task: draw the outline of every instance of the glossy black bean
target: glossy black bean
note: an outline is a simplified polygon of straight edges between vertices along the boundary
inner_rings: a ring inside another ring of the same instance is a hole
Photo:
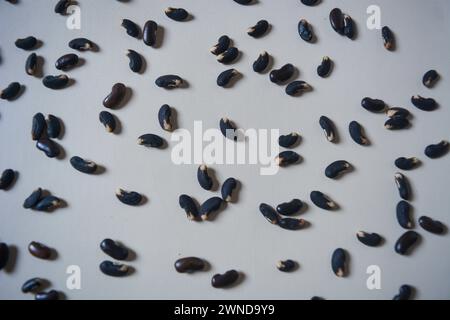
[[[29,253],[35,257],[40,259],[47,260],[51,258],[52,254],[52,249],[51,249],[45,245],[44,244],[33,241],[28,245],[28,249]]]
[[[234,0],[234,2],[235,2],[242,5],[248,5],[252,3],[254,1],[252,0]]]
[[[232,140],[237,141],[237,132],[236,134],[237,129],[235,125],[230,119],[226,118],[222,118],[220,121],[219,125],[221,132],[225,138]]]
[[[56,61],[55,65],[56,69],[66,71],[74,67],[78,64],[79,60],[79,57],[75,54],[67,54],[62,56]]]
[[[61,135],[62,128],[60,119],[59,119],[55,116],[50,114],[49,116],[48,114],[47,125],[47,136],[50,138],[56,139],[57,138]]]
[[[10,252],[8,245],[5,243],[0,243],[0,270],[1,270],[6,267],[7,264],[9,260]]]
[[[319,123],[324,132],[325,136],[329,142],[334,142],[336,138],[336,131],[335,126],[332,120],[325,116],[321,116],[319,120]]]
[[[422,82],[424,85],[425,86],[429,88],[432,88],[439,78],[439,75],[436,70],[430,70],[426,72],[423,77]]]
[[[312,191],[310,194],[310,198],[313,203],[318,207],[325,210],[333,210],[337,209],[337,204],[326,195],[319,191]]]
[[[123,100],[126,94],[126,86],[121,83],[117,83],[113,85],[113,86],[110,93],[108,95],[103,101],[104,108],[105,107],[111,109],[119,106]]]
[[[408,128],[410,125],[410,121],[406,118],[402,116],[394,116],[386,121],[384,125],[385,128],[389,130],[400,130]]]
[[[265,51],[263,51],[258,57],[256,61],[253,64],[253,70],[258,73],[261,73],[265,71],[268,66],[269,62],[269,54]]]
[[[278,140],[279,145],[282,147],[286,148],[290,148],[296,144],[300,137],[298,133],[294,132],[287,135],[281,135]]]
[[[412,209],[411,205],[407,202],[403,200],[402,200],[397,204],[396,209],[396,214],[397,220],[400,226],[406,229],[411,229],[414,227],[414,223],[412,218],[411,217],[411,213]]]
[[[38,113],[33,116],[32,125],[31,135],[33,141],[36,141],[40,139],[46,130],[46,126],[47,127],[44,115],[42,113]]]
[[[399,193],[400,197],[404,200],[409,200],[410,196],[411,196],[410,191],[410,186],[408,180],[404,175],[400,173],[396,173],[395,176],[395,180]]]
[[[313,38],[313,33],[311,25],[309,24],[307,20],[303,19],[301,19],[298,24],[298,25],[297,29],[300,36],[304,41],[311,42],[311,41]]]
[[[158,77],[155,81],[155,84],[159,87],[169,89],[177,88],[181,86],[184,82],[182,78],[176,75],[166,75]]]
[[[299,162],[301,158],[300,155],[293,151],[285,151],[283,152],[282,152],[276,157],[275,162],[278,166],[283,167],[289,166],[290,165],[295,164]]]
[[[227,87],[230,83],[232,79],[239,75],[239,72],[235,69],[228,69],[219,74],[218,78],[217,79],[217,85],[221,87]]]
[[[27,37],[22,39],[17,39],[15,43],[16,47],[25,50],[31,50],[35,48],[38,42],[36,38],[32,36]]]
[[[388,50],[394,50],[395,46],[395,38],[393,33],[389,27],[385,26],[382,29],[382,37],[384,41],[384,47]]]
[[[279,222],[278,223],[280,227],[284,229],[293,231],[302,229],[303,228],[306,226],[306,221],[302,219],[288,218],[280,218]]]
[[[123,18],[121,26],[125,28],[128,35],[135,38],[139,38],[140,32],[139,26],[137,24],[132,21],[128,19],[124,19]]]
[[[330,164],[325,170],[325,175],[329,178],[333,179],[337,178],[341,176],[352,168],[351,164],[344,160],[339,160]]]
[[[223,184],[221,190],[222,199],[226,202],[231,202],[232,200],[233,191],[236,189],[238,184],[236,179],[232,178],[228,178]]]
[[[119,188],[116,192],[116,196],[118,200],[124,204],[131,206],[137,206],[141,204],[143,200],[143,196],[140,194],[134,191],[127,191]]]
[[[45,211],[50,212],[54,210],[62,205],[62,200],[54,196],[49,195],[51,196],[46,196],[42,198],[40,198],[36,205],[34,207],[35,210],[40,211]]]
[[[108,133],[109,132],[114,132],[116,128],[117,124],[115,118],[112,114],[107,111],[102,111],[101,113],[100,111],[99,118],[100,122],[104,125]]]
[[[438,142],[440,143],[428,145],[425,149],[425,155],[430,158],[433,159],[439,158],[447,153],[449,148],[449,144],[448,141],[444,141]]]
[[[196,257],[186,257],[177,260],[174,265],[175,268],[178,273],[193,273],[197,271],[201,271],[205,270],[206,266],[206,264],[204,260]]]
[[[405,170],[410,170],[415,168],[420,164],[420,160],[419,159],[415,157],[408,158],[402,157],[400,157],[395,160],[395,166],[400,169]]]
[[[37,56],[35,53],[31,53],[28,57],[25,64],[25,70],[27,74],[32,76],[36,74],[37,66]]]
[[[62,15],[67,15],[67,10],[68,8],[71,4],[71,0],[59,0],[55,6],[54,10],[55,12],[56,13]]]
[[[199,212],[201,219],[204,221],[209,219],[210,214],[218,210],[219,210],[222,205],[223,201],[222,198],[218,197],[212,197],[201,204]]]
[[[129,66],[132,71],[136,73],[142,72],[141,71],[143,67],[143,59],[141,55],[135,51],[130,49],[129,48],[127,55],[129,59]]]
[[[409,285],[403,285],[399,288],[399,292],[398,294],[394,296],[393,300],[405,301],[410,299],[412,295],[413,288]]]
[[[402,117],[407,118],[410,116],[410,112],[406,109],[398,107],[394,107],[386,110],[386,113],[388,117],[392,118],[398,116]]]
[[[223,35],[218,39],[218,43],[211,48],[210,51],[212,54],[217,55],[221,54],[227,50],[230,46],[231,44],[231,40],[227,35]]]
[[[173,130],[172,119],[171,121],[172,114],[172,110],[170,106],[166,104],[164,104],[160,109],[158,113],[158,120],[160,125],[162,129],[167,131],[171,131]]]
[[[383,100],[368,98],[370,97],[365,97],[361,102],[361,106],[367,110],[373,112],[382,112],[386,109],[386,105],[384,101]]]
[[[436,110],[438,106],[436,101],[432,98],[425,98],[419,95],[415,95],[417,96],[413,96],[411,99],[412,104],[417,108],[423,111],[432,111]]]
[[[144,134],[138,138],[138,144],[141,145],[148,147],[157,148],[162,148],[164,145],[164,140],[160,136],[153,134]]]
[[[445,231],[445,226],[439,221],[433,220],[432,218],[425,216],[421,216],[418,221],[419,221],[419,225],[425,230],[432,233],[440,235],[444,233]]]
[[[6,88],[0,91],[0,98],[4,100],[12,100],[18,96],[20,92],[22,86],[18,82],[14,82],[10,84]]]
[[[217,274],[212,277],[211,283],[214,288],[221,288],[228,287],[235,283],[239,278],[239,273],[235,270],[230,270],[222,274]]]
[[[332,63],[331,59],[327,56],[324,56],[321,63],[317,68],[317,73],[320,77],[324,78],[328,76],[331,72]]]
[[[80,157],[76,156],[75,156],[70,159],[70,162],[73,168],[80,172],[88,174],[92,174],[96,172],[97,168],[97,164],[92,161],[86,160]]]
[[[338,248],[333,252],[331,262],[332,269],[336,276],[341,277],[345,277],[347,274],[347,255],[345,250],[341,248]]]
[[[52,301],[59,300],[59,292],[58,292],[54,290],[51,290],[47,292],[40,292],[35,295],[35,300],[40,301]]]
[[[24,293],[36,292],[38,290],[43,286],[43,280],[39,278],[33,278],[28,280],[22,285],[21,290]]]
[[[184,209],[189,220],[196,220],[200,217],[199,210],[196,203],[194,201],[191,197],[185,194],[181,194],[179,198],[179,204],[182,209]]]
[[[339,8],[334,8],[330,13],[329,18],[332,28],[338,33],[342,35],[344,35],[344,16],[342,12]]]
[[[197,171],[197,178],[200,185],[203,189],[207,190],[211,190],[213,186],[213,182],[212,178],[208,175],[208,170],[207,166],[203,164],[204,165],[200,165]]]
[[[239,55],[239,50],[235,47],[231,47],[226,50],[218,55],[217,57],[217,61],[224,64],[228,64],[234,62],[232,61],[236,60]]]
[[[60,154],[60,147],[54,142],[50,139],[44,138],[40,138],[36,143],[36,148],[41,151],[45,153],[47,157],[52,158],[58,157]]]
[[[396,241],[395,246],[395,250],[398,254],[403,255],[408,254],[414,245],[420,237],[420,235],[414,231],[407,231]]]
[[[251,27],[247,30],[247,34],[251,36],[252,37],[257,38],[261,37],[266,33],[269,28],[269,24],[268,21],[264,20],[260,20],[255,25]]]
[[[69,81],[69,79],[67,75],[58,75],[56,76],[50,75],[45,77],[44,77],[42,81],[45,87],[56,90],[61,89],[62,89],[68,85]]]
[[[114,277],[123,277],[128,275],[130,270],[128,266],[124,264],[114,263],[115,262],[105,260],[101,263],[99,267],[101,272],[106,275]]]
[[[270,72],[270,78],[271,82],[278,84],[288,81],[294,74],[295,70],[295,68],[292,64],[288,63],[279,69],[275,69]]]
[[[302,3],[307,6],[314,6],[319,3],[319,0],[301,0]]]
[[[351,137],[357,144],[362,145],[368,145],[369,143],[368,139],[365,137],[362,126],[356,121],[352,121],[349,125],[349,132]]]
[[[294,271],[295,268],[296,270],[297,264],[295,261],[288,259],[289,260],[284,260],[278,261],[276,265],[277,269],[283,272],[289,272]]]
[[[68,44],[70,48],[71,48],[78,51],[88,51],[94,49],[94,45],[93,42],[85,38],[76,38],[72,40]]]
[[[312,88],[309,84],[304,81],[302,81],[296,80],[298,81],[294,81],[287,85],[286,89],[285,90],[286,94],[290,96],[298,96],[304,93],[304,92],[312,90]]]
[[[346,38],[353,39],[355,35],[355,26],[353,20],[349,15],[345,14],[344,15],[344,35],[348,37]]]
[[[259,207],[259,209],[262,214],[266,219],[268,221],[272,224],[278,224],[281,218],[275,210],[270,205],[263,203],[261,203]]]
[[[157,38],[157,34],[158,26],[156,22],[151,20],[150,20],[145,23],[143,30],[143,42],[148,46],[153,46],[156,44]]]
[[[29,195],[25,200],[23,204],[23,207],[26,209],[30,209],[36,206],[37,204],[41,199],[42,193],[42,189],[40,188],[38,188]]]
[[[282,215],[287,216],[291,216],[297,213],[302,209],[304,204],[301,200],[297,199],[293,199],[293,200],[279,204],[276,208],[277,212]]]
[[[105,239],[100,243],[100,247],[103,252],[108,255],[114,259],[123,261],[127,259],[129,255],[129,250],[125,247],[119,243],[113,240],[109,239]]]
[[[181,22],[181,21],[185,21],[189,16],[189,14],[185,9],[181,8],[175,8],[169,7],[165,9],[165,12],[166,16],[173,20]]]
[[[375,247],[380,245],[382,241],[382,237],[379,234],[375,233],[369,233],[364,231],[361,231],[357,232],[357,239],[362,243],[366,245],[371,247]]]

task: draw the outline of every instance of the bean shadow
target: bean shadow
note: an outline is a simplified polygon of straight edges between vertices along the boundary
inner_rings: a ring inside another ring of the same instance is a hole
[[[242,73],[238,71],[238,72],[235,76],[234,75],[226,86],[223,87],[225,88],[230,88],[234,87],[235,84],[244,77]]]
[[[158,27],[156,31],[156,39],[155,43],[153,47],[156,49],[158,49],[162,47],[164,39],[165,33],[165,28],[162,26],[158,25]]]
[[[142,200],[141,201],[138,205],[139,206],[143,206],[149,202],[149,198],[148,200],[147,196],[143,195],[140,196],[142,196]]]
[[[130,262],[135,261],[137,259],[137,255],[135,251],[128,247],[127,246],[128,252],[129,252],[127,258],[123,261]],[[120,241],[119,244],[121,244]]]
[[[55,144],[59,149],[59,153],[57,157],[55,158],[59,160],[63,160],[65,159],[67,155],[65,149],[58,143],[53,140],[52,139],[53,144],[54,142]]]
[[[217,220],[220,215],[227,207],[227,203],[224,201],[223,201],[219,209],[209,214],[208,219],[208,221],[213,222]]]
[[[50,248],[51,254],[49,258],[46,260],[53,261],[54,261],[58,259],[59,255],[56,249],[52,248]]]
[[[261,72],[259,73],[262,74],[268,74],[273,68],[275,62],[275,58],[271,55],[268,52],[269,59],[267,67]]]
[[[137,73],[141,75],[144,74],[147,69],[148,63],[147,65],[147,60],[143,55],[139,54],[141,56],[142,64],[141,68],[140,69]]]
[[[68,82],[66,86],[60,89],[58,90],[60,90],[74,86],[76,84],[76,80],[72,78],[69,78]]]
[[[10,245],[8,246],[9,252],[9,256],[8,261],[4,269],[5,272],[9,274],[12,274],[14,271],[15,267],[17,263],[18,255],[18,248],[14,245]]]
[[[61,140],[62,140],[66,132],[66,128],[64,122],[59,117],[57,118],[60,126],[60,130],[59,134],[56,138],[56,139]]]
[[[123,129],[122,123],[119,118],[115,115],[113,113],[113,117],[116,124],[116,126],[112,133],[116,135],[120,135],[118,134],[122,133]]]
[[[97,168],[95,172],[94,171],[93,175],[100,175],[105,173],[106,172],[106,168],[104,166],[100,165],[97,164]]]
[[[127,276],[130,276],[136,273],[136,269],[132,266],[127,265],[128,269]]]
[[[172,132],[178,129],[179,125],[178,120],[178,116],[179,116],[178,112],[175,108],[171,108],[171,115],[170,120],[172,127]]]
[[[208,191],[214,192],[218,190],[220,186],[220,184],[217,178],[216,170],[210,167],[207,167],[207,173],[210,178],[211,178],[212,182],[212,188]]]
[[[243,283],[245,280],[246,276],[242,271],[238,271],[238,278],[235,282],[230,285],[223,288],[224,289],[231,289],[236,287]]]
[[[29,51],[37,50],[41,48],[42,48],[43,44],[43,41],[38,39],[35,46]]]
[[[45,59],[41,56],[38,55],[36,59],[36,68],[34,76],[37,78],[41,79],[44,77],[44,73],[43,68],[44,70]]]

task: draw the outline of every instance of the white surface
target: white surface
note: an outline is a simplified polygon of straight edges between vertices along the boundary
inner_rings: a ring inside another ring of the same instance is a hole
[[[450,2],[444,0],[422,1],[377,1],[382,10],[382,24],[390,26],[398,39],[398,50],[391,53],[384,49],[379,31],[370,31],[365,27],[366,9],[373,1],[324,1],[317,7],[308,8],[296,0],[260,0],[257,5],[246,7],[229,0],[161,1],[133,0],[127,4],[108,0],[80,1],[83,29],[73,32],[65,28],[65,18],[53,13],[54,0],[22,0],[15,7],[4,1],[0,2],[0,88],[16,80],[26,86],[26,92],[15,102],[0,101],[0,169],[12,168],[21,173],[12,190],[0,193],[0,240],[17,248],[17,259],[10,273],[0,272],[0,299],[31,299],[32,295],[22,295],[19,289],[25,280],[37,276],[48,279],[70,299],[96,298],[205,299],[308,299],[315,294],[330,299],[391,299],[403,283],[414,285],[419,299],[450,299],[449,235],[435,236],[418,228],[423,240],[410,257],[403,257],[393,251],[394,242],[404,232],[395,219],[395,207],[399,199],[393,179],[396,169],[392,162],[399,156],[418,156],[425,162],[419,169],[405,173],[413,185],[415,217],[426,214],[450,226],[450,189],[449,156],[436,160],[424,158],[424,146],[449,138],[448,83],[450,47]],[[205,128],[216,127],[221,116],[228,116],[243,128],[280,128],[281,132],[299,131],[304,139],[296,150],[305,158],[303,164],[281,171],[277,176],[260,176],[258,166],[213,166],[220,182],[233,175],[243,183],[238,204],[229,205],[213,223],[190,223],[178,205],[178,195],[186,192],[201,201],[213,195],[199,188],[196,178],[196,166],[173,166],[169,151],[148,150],[135,144],[139,135],[150,132],[171,138],[160,129],[156,116],[159,108],[164,102],[177,109],[180,128],[192,129],[195,120],[202,120]],[[15,48],[14,40],[34,34],[44,45],[35,52],[45,59],[44,74],[55,74],[54,61],[63,54],[71,52],[66,43],[81,35],[99,43],[100,53],[81,53],[86,64],[68,73],[77,83],[62,91],[47,90],[38,79],[25,75],[24,63],[29,53]],[[270,83],[268,76],[255,74],[250,67],[261,50],[267,50],[275,59],[275,68],[289,61],[300,69],[300,78],[312,84],[315,90],[299,98],[288,97],[282,88]],[[60,143],[67,153],[64,161],[48,159],[35,148],[30,136],[31,118],[37,112],[56,114],[65,122],[65,134]],[[313,224],[308,230],[290,232],[268,224],[258,211],[260,201],[275,205],[296,197],[305,200],[310,207],[302,217]],[[120,240],[136,252],[137,259],[130,263],[137,271],[125,279],[108,278],[99,272],[98,264],[108,257],[99,250],[99,243],[106,237]],[[229,35],[244,55],[233,66],[245,76],[231,89],[225,90],[215,85],[217,75],[227,68],[217,63],[208,50],[222,33]],[[120,135],[107,134],[98,121],[103,99],[114,83],[120,81],[133,89],[132,100],[123,108],[115,112],[124,127]],[[391,105],[405,107],[415,113],[411,130],[391,133],[383,128],[386,116],[369,113],[359,106],[364,96],[381,98]],[[122,18],[129,18],[143,26],[146,20],[153,19],[165,29],[162,48],[154,49],[127,35],[120,25]],[[47,214],[23,210],[22,201],[39,186],[66,200],[69,207]],[[352,16],[358,26],[357,40],[351,41],[336,34],[329,25],[328,14],[336,5]],[[172,265],[177,258],[191,255],[206,258],[212,267],[210,271],[191,275],[177,275]],[[245,273],[245,281],[231,290],[215,290],[209,285],[212,275],[235,267]],[[331,252],[338,247],[346,248],[351,255],[350,276],[340,280],[330,271]],[[140,191],[150,199],[143,207],[129,208],[118,202],[114,195],[117,186]],[[75,155],[86,157],[106,167],[106,172],[98,176],[82,175],[71,168],[69,158]],[[323,173],[325,166],[337,159],[347,159],[357,169],[338,181],[328,180]],[[59,256],[55,262],[39,261],[26,251],[29,241],[39,241],[57,249]],[[322,190],[342,205],[338,212],[326,212],[313,206],[308,198],[311,190]],[[179,74],[189,82],[189,89],[166,91],[154,86],[155,77],[171,73]],[[326,141],[317,122],[320,115],[326,115],[335,121],[342,139],[336,146]],[[348,123],[354,119],[363,124],[373,144],[369,147],[357,146],[348,135]],[[148,66],[144,75],[133,74],[128,68],[125,49],[134,49],[145,56]],[[414,93],[430,96],[442,104],[439,110],[429,113],[414,109],[409,100]],[[380,248],[367,248],[356,240],[355,232],[361,229],[376,232],[385,237],[386,243]],[[68,291],[65,286],[67,265],[80,265],[82,272],[82,290]],[[162,10],[169,5],[184,7],[195,16],[191,22],[179,23],[168,19]],[[382,290],[366,290],[366,268],[374,263],[382,268]],[[313,26],[318,39],[316,44],[304,43],[297,34],[297,22],[305,17]],[[272,24],[271,32],[261,39],[252,39],[244,31],[263,17]],[[336,65],[330,78],[322,79],[316,75],[316,68],[324,54],[330,56]],[[442,77],[436,88],[429,90],[420,83],[423,73],[433,67]],[[298,261],[301,268],[292,274],[280,273],[275,267],[277,260],[288,258]]]

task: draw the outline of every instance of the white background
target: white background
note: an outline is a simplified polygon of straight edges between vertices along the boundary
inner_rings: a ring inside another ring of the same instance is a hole
[[[297,0],[261,0],[254,6],[241,6],[230,0],[151,1],[133,0],[128,3],[104,0],[80,1],[82,28],[76,31],[65,28],[65,18],[53,13],[55,1],[21,0],[19,5],[0,2],[0,88],[19,80],[27,89],[15,102],[0,101],[0,169],[13,168],[21,174],[11,191],[0,193],[0,240],[15,248],[16,256],[8,270],[0,272],[0,298],[32,299],[20,292],[21,283],[32,277],[46,278],[70,299],[132,298],[143,299],[308,299],[315,294],[330,299],[391,299],[403,283],[414,285],[419,299],[450,298],[449,235],[435,236],[419,228],[422,240],[411,256],[400,256],[392,250],[396,239],[404,232],[396,221],[395,207],[399,199],[393,177],[396,170],[392,162],[399,156],[417,156],[424,161],[421,167],[406,174],[412,183],[414,216],[428,215],[450,226],[449,168],[450,156],[431,161],[423,155],[424,146],[449,138],[448,77],[450,70],[449,58],[450,2],[444,0],[422,1],[339,1],[325,0],[316,7],[306,7]],[[187,193],[202,201],[214,195],[199,188],[196,178],[197,165],[174,166],[170,150],[149,150],[136,144],[137,136],[146,133],[157,133],[169,140],[170,136],[161,130],[157,121],[157,110],[165,102],[177,110],[179,126],[192,131],[194,120],[202,120],[204,128],[215,128],[223,115],[231,118],[242,128],[280,129],[282,133],[298,131],[304,140],[295,150],[305,158],[301,165],[281,170],[277,176],[259,176],[259,166],[212,166],[220,182],[233,175],[242,182],[238,203],[229,205],[214,222],[190,223],[178,205],[178,195]],[[73,51],[66,44],[72,39],[82,35],[99,44],[100,51],[83,53],[84,65],[67,73],[77,82],[72,86],[59,92],[46,89],[39,79],[24,74],[24,63],[29,53],[15,48],[14,40],[30,35],[36,36],[44,45],[35,52],[45,59],[44,74],[58,74],[53,62],[60,56]],[[270,83],[267,75],[255,74],[250,66],[263,49],[274,57],[274,67],[291,62],[300,70],[299,78],[310,83],[315,90],[298,98],[287,97],[283,88]],[[63,120],[66,129],[61,143],[66,155],[64,160],[49,159],[36,149],[30,135],[32,116],[38,112],[55,114]],[[290,232],[268,224],[257,209],[261,201],[275,205],[295,197],[306,201],[310,208],[301,216],[312,224],[308,230]],[[108,257],[99,250],[99,242],[108,237],[121,241],[136,252],[136,259],[128,263],[137,270],[125,279],[110,278],[99,272],[98,264]],[[227,68],[216,62],[209,49],[223,33],[229,35],[243,55],[233,66],[244,76],[232,89],[221,89],[215,85],[217,75]],[[107,134],[98,119],[103,99],[115,82],[123,82],[133,90],[132,98],[125,107],[114,112],[123,124],[120,135]],[[364,96],[381,98],[391,105],[405,107],[414,113],[412,129],[391,133],[383,127],[386,116],[369,113],[359,106]],[[154,49],[127,35],[120,25],[123,18],[130,18],[142,26],[149,18],[164,28],[162,47]],[[68,206],[51,214],[28,211],[22,208],[23,200],[37,187],[45,188],[66,201]],[[380,5],[383,25],[389,25],[396,35],[399,48],[394,52],[385,51],[379,30],[366,29],[366,8],[372,4]],[[329,26],[328,13],[336,6],[352,16],[359,28],[355,42],[340,36]],[[177,274],[172,265],[177,258],[192,255],[204,258],[211,264],[211,270],[193,275]],[[242,271],[246,277],[240,285],[228,290],[213,289],[210,285],[212,275],[232,268]],[[350,276],[344,279],[337,278],[330,269],[330,254],[340,246],[350,253]],[[75,171],[68,162],[74,154],[90,159],[107,168],[103,175],[88,176]],[[118,186],[141,192],[150,199],[145,205],[135,208],[124,206],[114,196]],[[170,73],[178,74],[189,82],[189,88],[169,92],[154,86],[157,76]],[[328,163],[344,158],[354,165],[355,171],[336,181],[326,178],[323,172]],[[342,208],[336,212],[327,212],[314,207],[308,198],[311,190],[320,190],[330,195]],[[26,252],[29,241],[39,241],[58,250],[56,261],[40,261]],[[363,124],[372,143],[370,147],[357,146],[348,135],[348,123],[354,119]],[[327,142],[318,124],[320,115],[327,115],[337,124],[341,139],[336,145]],[[380,233],[386,240],[381,248],[366,248],[356,240],[355,233],[360,229]],[[433,97],[442,105],[437,111],[428,113],[414,108],[409,101],[414,93]],[[141,75],[132,73],[128,68],[127,49],[135,49],[147,59],[147,70]],[[193,21],[181,23],[168,19],[162,10],[168,6],[183,6],[194,15]],[[311,23],[318,38],[317,44],[308,44],[298,37],[297,22],[304,17]],[[77,264],[82,270],[82,290],[66,290],[66,268]],[[246,29],[264,17],[272,24],[272,30],[260,40],[246,35]],[[382,290],[368,290],[366,268],[374,264],[380,266],[382,273]],[[315,69],[325,54],[336,63],[329,79],[318,78]],[[443,78],[433,90],[426,89],[421,82],[422,74],[433,67]],[[274,267],[278,259],[298,260],[301,268],[292,274],[281,273]]]

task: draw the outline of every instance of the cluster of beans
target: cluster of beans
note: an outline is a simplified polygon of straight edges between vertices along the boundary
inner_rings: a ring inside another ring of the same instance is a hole
[[[184,194],[179,197],[179,205],[186,213],[189,220],[198,221],[213,220],[213,216],[227,203],[235,201],[239,181],[230,177],[221,186],[221,197],[211,197],[200,205],[189,195]],[[411,214],[411,194],[408,179],[401,173],[395,173],[395,179],[401,199],[397,206],[397,219],[401,227],[408,230],[396,242],[395,251],[402,255],[407,254],[421,237],[413,229],[415,224]],[[38,112],[32,119],[31,137],[36,143],[36,147],[50,158],[58,158],[63,148],[53,140],[62,138],[63,128],[62,120],[52,115],[45,116]],[[310,225],[307,221],[291,217],[304,211],[305,203],[298,198],[278,205],[275,209],[268,204],[262,203],[259,208],[261,213],[270,223],[288,230],[300,230]],[[384,126],[391,131],[410,128],[410,111],[399,107],[389,107],[383,100],[366,97],[360,102],[363,108],[374,113],[385,112],[388,118]],[[312,86],[301,80],[291,81],[297,68],[288,63],[270,71],[269,80],[278,85],[286,85],[285,91],[288,96],[299,96],[303,93],[312,90]],[[148,47],[159,47],[158,24],[151,20],[145,22],[142,32],[138,24],[128,19],[122,19],[122,25],[129,36],[143,41]],[[38,188],[24,200],[23,208],[49,212],[64,206],[64,201],[52,195],[48,191]],[[232,64],[240,57],[239,49],[233,46],[231,38],[224,34],[210,50],[221,64]],[[356,26],[350,16],[335,8],[329,14],[330,25],[339,35],[355,40]],[[53,300],[62,297],[56,290],[43,291],[50,282],[40,278],[34,278],[25,282],[21,289],[25,293],[34,293],[37,300]],[[103,102],[103,106],[108,109],[116,109],[124,105],[131,89],[120,83],[115,83]],[[106,238],[100,245],[101,250],[115,260],[130,261],[130,250],[118,242]],[[331,269],[339,278],[348,275],[348,254],[345,249],[338,248],[331,254]],[[186,257],[175,261],[175,269],[180,273],[190,273],[207,269],[208,264],[205,260],[195,257]],[[124,264],[106,260],[100,263],[100,270],[106,275],[116,277],[129,275],[132,268]],[[238,282],[241,272],[231,270],[212,276],[211,285],[216,288],[228,287]],[[42,82],[45,87],[54,90],[64,89],[74,82],[65,74],[43,76]],[[39,259],[51,260],[56,258],[56,251],[39,242],[31,242],[28,247],[29,254]],[[95,174],[101,171],[95,162],[76,156],[70,159],[70,163],[75,170],[85,174]],[[325,170],[325,175],[331,179],[335,179],[352,170],[353,165],[343,159],[331,163]],[[69,52],[56,60],[55,69],[66,72],[81,65],[79,55]],[[160,108],[157,117],[162,130],[170,132],[176,129],[172,117],[174,110],[166,104]],[[145,196],[137,192],[118,189],[116,195],[119,201],[127,205],[136,206],[145,203]],[[318,207],[325,210],[336,210],[340,207],[327,195],[319,191],[311,191],[310,200]],[[25,61],[25,73],[31,76],[42,77],[42,58],[32,52]],[[138,137],[138,144],[151,148],[164,149],[168,143],[157,134],[147,133]],[[158,77],[155,82],[158,87],[169,89],[183,87],[186,82],[180,76],[171,74]],[[352,120],[349,124],[349,135],[359,145],[371,145],[362,125]],[[201,165],[196,173],[201,188],[214,192],[215,181],[206,165]],[[239,78],[240,72],[235,69],[228,69],[218,75],[217,86],[230,89]],[[363,244],[372,247],[381,246],[384,237],[374,232],[358,231],[355,237]],[[443,234],[447,228],[441,223],[423,215],[418,220],[420,226],[425,230],[435,234]],[[433,99],[416,95],[411,98],[411,103],[420,110],[429,112],[438,109],[438,103]],[[129,49],[127,54],[131,71],[140,74],[144,72],[145,60],[137,51]],[[19,82],[13,82],[0,92],[0,99],[11,101],[19,98],[24,88]],[[317,40],[313,28],[305,18],[298,22],[298,34],[302,40],[313,43]],[[333,121],[323,115],[318,121],[329,142],[336,143],[337,129]],[[426,147],[424,153],[431,160],[447,154],[449,145],[445,140]],[[299,163],[302,156],[291,150],[280,152],[275,161],[281,167]],[[118,118],[107,110],[100,112],[99,119],[109,133],[117,133]],[[237,141],[237,128],[233,121],[223,117],[218,125],[225,138]],[[67,46],[80,52],[99,50],[95,43],[85,38],[75,38]],[[270,23],[266,20],[261,20],[247,30],[247,34],[257,40],[270,31]],[[185,9],[168,7],[165,11],[168,18],[178,22],[188,21],[193,18]],[[32,35],[14,42],[17,48],[27,51],[33,51],[43,43]],[[255,73],[264,74],[269,67],[271,56],[264,50],[252,65]],[[404,171],[415,169],[422,162],[416,157],[402,157],[395,160],[395,166]],[[0,177],[0,190],[8,190],[13,187],[17,172],[7,168]],[[288,149],[294,148],[301,139],[298,133],[294,132],[279,137],[279,146]],[[389,27],[384,26],[381,31],[384,47],[390,51],[395,51],[395,35]],[[326,55],[317,68],[317,75],[325,79],[332,73],[333,61]],[[440,77],[436,70],[430,70],[422,77],[424,87],[432,88]],[[8,245],[0,242],[0,270],[7,266],[10,254]],[[410,299],[414,287],[403,284],[394,299],[399,300]],[[299,263],[289,259],[277,263],[277,268],[284,272],[294,271]],[[55,14],[66,15],[72,0],[59,0],[54,7]],[[315,6],[319,4],[319,0],[300,0],[304,5]],[[232,0],[241,5],[252,5],[254,0]],[[17,1],[6,0],[13,4]]]

